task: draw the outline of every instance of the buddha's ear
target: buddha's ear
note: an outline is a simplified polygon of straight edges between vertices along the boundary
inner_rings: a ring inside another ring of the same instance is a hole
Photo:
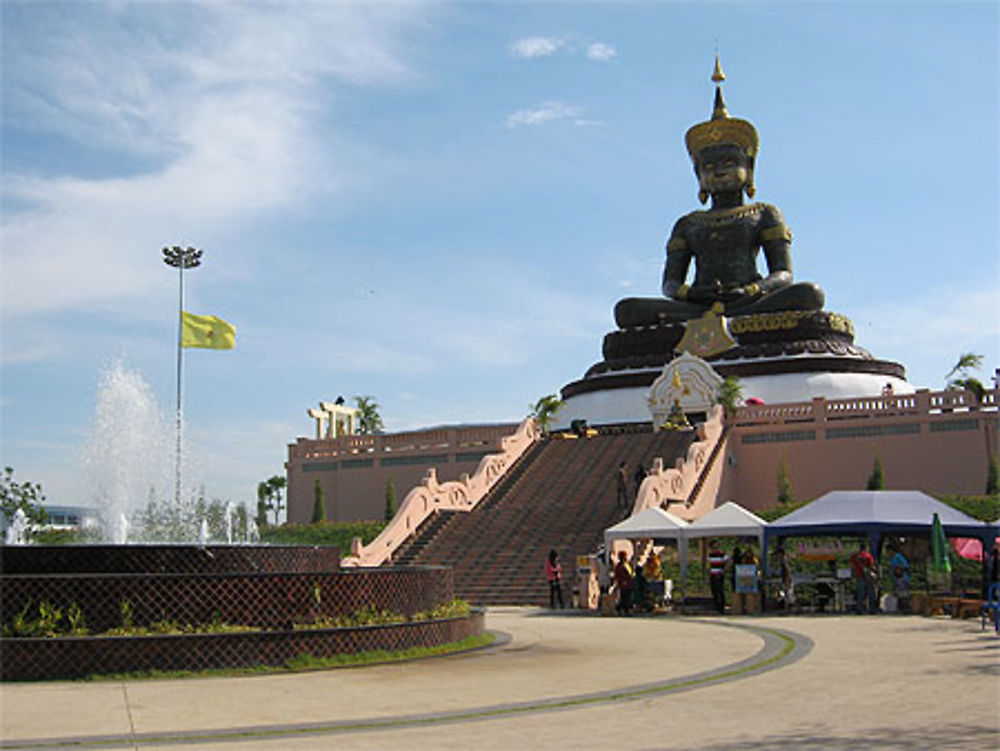
[[[709,193],[705,189],[701,189],[698,194],[698,198],[701,204],[706,204],[709,197]]]
[[[756,192],[754,184],[754,161],[753,157],[748,157],[747,174],[747,182],[744,189],[748,198],[752,199]]]

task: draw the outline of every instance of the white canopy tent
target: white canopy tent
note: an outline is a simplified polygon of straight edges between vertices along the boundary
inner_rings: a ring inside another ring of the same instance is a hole
[[[733,502],[729,501],[691,523],[684,531],[685,539],[728,537],[756,538],[761,555],[764,555],[765,531],[767,524],[763,519]]]
[[[759,548],[763,550],[765,531],[767,523],[757,515],[730,501],[722,505],[691,523],[684,531],[685,538],[714,537],[753,537],[757,539]]]
[[[678,546],[682,572],[686,570],[686,548],[684,534],[690,524],[685,520],[671,513],[656,507],[650,507],[605,530],[604,537],[606,550],[611,551],[612,540],[620,539],[631,540],[650,539],[657,543],[674,540]],[[609,565],[614,566],[613,562],[609,560]]]
[[[682,531],[690,526],[687,521],[671,513],[656,507],[650,507],[605,530],[604,535],[606,548],[610,548],[610,541],[617,539],[654,539],[659,540],[666,539],[681,540]]]

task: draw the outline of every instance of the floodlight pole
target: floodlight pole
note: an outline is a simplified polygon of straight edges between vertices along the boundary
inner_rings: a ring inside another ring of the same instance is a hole
[[[184,248],[173,246],[162,250],[164,262],[169,266],[178,268],[179,276],[179,295],[177,341],[176,409],[176,445],[175,468],[175,509],[180,507],[182,455],[182,379],[183,357],[183,318],[184,296],[183,272],[187,268],[194,268],[200,265],[200,259],[203,252],[192,247]]]

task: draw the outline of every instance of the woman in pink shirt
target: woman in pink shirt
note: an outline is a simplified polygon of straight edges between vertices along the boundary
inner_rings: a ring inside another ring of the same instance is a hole
[[[564,607],[564,603],[561,589],[562,573],[562,569],[558,559],[558,554],[554,549],[549,552],[545,565],[546,578],[548,582],[550,591],[550,608],[554,609],[556,599],[558,599],[560,609]]]

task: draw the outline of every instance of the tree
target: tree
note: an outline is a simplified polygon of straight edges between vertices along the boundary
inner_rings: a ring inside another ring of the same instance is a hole
[[[384,518],[387,522],[392,520],[396,514],[397,510],[396,490],[391,477],[387,479],[385,494],[385,503]]]
[[[731,418],[743,401],[742,386],[739,380],[736,376],[727,376],[719,386],[716,393],[715,403],[722,405],[727,418]]]
[[[534,418],[538,424],[540,429],[543,433],[547,433],[551,420],[558,411],[564,406],[564,402],[558,398],[555,394],[549,394],[538,399],[533,406],[529,404],[530,416]]]
[[[951,380],[955,375],[963,376],[967,375],[970,370],[979,370],[984,359],[982,355],[970,352],[961,354],[955,365],[946,376],[946,380]]]
[[[384,424],[381,416],[379,412],[379,406],[374,396],[368,395],[359,395],[354,397],[357,408],[359,410],[358,423],[358,434],[381,434],[384,430]]]
[[[267,514],[271,507],[268,502],[266,482],[259,482],[257,488],[257,504],[256,509],[255,522],[258,528],[262,529],[267,525],[268,521]]]
[[[885,490],[885,477],[882,463],[880,457],[874,459],[872,472],[867,481],[867,490]]]
[[[314,482],[314,505],[312,517],[312,523],[319,523],[327,520],[327,518],[324,495],[324,491],[320,480],[317,477]]]
[[[982,402],[986,390],[981,381],[973,377],[966,377],[962,378],[954,379],[948,383],[948,389],[962,389],[971,392],[975,396],[977,401]]]
[[[793,503],[794,499],[788,469],[787,462],[784,455],[779,462],[777,470],[777,478],[776,482],[777,490],[777,500],[780,505],[787,505]]]
[[[19,483],[13,480],[13,468],[6,466],[0,479],[0,509],[6,518],[8,524],[12,521],[17,510],[21,510],[31,525],[44,525],[48,520],[48,515],[42,504],[46,500],[40,484],[28,482]]]
[[[998,459],[996,454],[991,454],[988,461],[987,476],[985,491],[986,495],[995,495],[1000,493],[1000,465],[998,465]]]
[[[947,383],[946,388],[950,390],[966,390],[974,394],[977,400],[982,401],[986,390],[981,381],[970,374],[970,371],[980,370],[984,359],[982,355],[969,352],[961,355],[955,365],[946,376]]]
[[[280,475],[276,475],[258,484],[258,516],[263,508],[266,523],[266,511],[273,511],[276,525],[279,521],[280,515],[284,508],[282,494],[287,485],[286,477]]]

